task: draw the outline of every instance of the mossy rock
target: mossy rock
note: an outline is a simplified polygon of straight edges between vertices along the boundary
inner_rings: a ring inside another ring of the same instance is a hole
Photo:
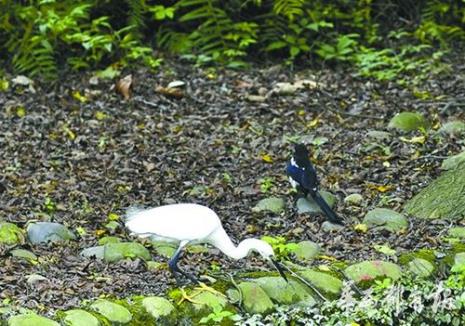
[[[465,239],[465,227],[453,227],[448,230],[448,235],[451,237],[462,239]]]
[[[460,252],[462,253],[457,253],[454,257],[454,263],[453,267],[455,267],[465,265],[465,252]]]
[[[313,285],[319,290],[327,294],[334,295],[338,295],[342,288],[342,281],[339,279],[327,273],[315,271],[311,269],[307,269],[305,270],[299,271],[299,275],[305,279]]]
[[[315,304],[316,302],[311,295],[304,286],[294,280],[290,280],[287,282],[281,277],[263,277],[255,279],[253,282],[259,283],[260,286],[272,300],[280,304],[292,304],[304,301],[306,304],[311,305]]]
[[[463,186],[465,183],[465,164],[460,164],[457,168],[444,172],[435,180],[414,197],[408,201],[404,207],[405,212],[413,216],[424,219],[440,219],[461,220],[465,215],[465,191]]]
[[[366,225],[370,228],[387,230],[391,232],[396,232],[404,230],[408,227],[408,223],[406,218],[401,214],[389,209],[383,208],[375,208],[366,214],[365,218],[363,219],[362,223]]]
[[[400,278],[402,274],[402,271],[400,267],[393,263],[376,260],[374,261],[366,261],[358,263],[348,266],[345,270],[346,275],[353,280],[358,283],[363,282],[370,282],[376,279],[389,277],[393,280],[396,280]]]
[[[98,244],[102,246],[106,244],[113,243],[120,243],[121,241],[121,239],[117,237],[113,236],[106,236],[99,239]]]
[[[194,299],[195,303],[193,303],[193,307],[198,311],[205,309],[212,310],[219,305],[222,309],[223,308],[227,305],[227,301],[226,296],[222,295],[219,293],[214,293],[207,291],[202,291],[195,295]],[[197,290],[194,290],[194,294],[195,292]],[[191,294],[189,295],[192,295],[192,291]]]
[[[306,198],[300,198],[298,199],[296,204],[297,208],[299,214],[306,213],[315,214],[322,213],[321,209],[320,208],[314,200],[309,196]],[[337,199],[336,196],[326,191],[320,191],[320,194],[331,208],[335,205]]]
[[[243,298],[242,302],[245,310],[249,313],[254,314],[266,314],[274,310],[274,306],[272,301],[260,285],[254,282],[241,282],[238,286],[242,293]]]
[[[253,213],[254,212],[258,212],[267,211],[278,214],[282,212],[283,211],[285,206],[285,203],[284,199],[277,197],[268,197],[270,198],[266,198],[259,201],[256,206],[252,208]]]
[[[402,265],[406,265],[411,261],[417,258],[429,261],[430,263],[434,264],[434,263],[436,259],[436,251],[432,249],[420,249],[416,251],[404,253],[399,256],[399,263]]]
[[[64,324],[70,326],[99,326],[100,324],[99,320],[94,316],[90,313],[84,310],[80,309],[73,309],[64,312],[64,316],[63,321]]]
[[[147,297],[142,300],[142,305],[147,312],[156,320],[162,317],[167,317],[175,311],[175,308],[171,302],[166,299],[162,297],[158,297],[152,296],[154,297]]]
[[[435,268],[433,264],[427,260],[419,258],[414,259],[408,263],[408,267],[410,271],[420,277],[430,277],[433,272]]]
[[[158,254],[167,258],[171,258],[174,254],[177,248],[177,245],[172,243],[160,241],[153,241],[151,242],[155,250]]]
[[[344,203],[352,205],[359,205],[361,204],[363,200],[363,196],[360,194],[356,193],[348,195],[344,199]]]
[[[129,323],[132,319],[132,315],[129,310],[121,305],[103,299],[99,299],[90,306],[91,309],[97,312],[103,316],[107,319],[112,323],[119,324],[125,324]]]
[[[388,127],[398,129],[406,132],[411,131],[419,130],[424,131],[429,128],[429,124],[427,120],[420,114],[415,112],[402,112],[395,115],[390,121]]]
[[[459,135],[465,133],[465,122],[457,120],[455,121],[450,121],[441,126],[441,127],[438,131],[439,133],[451,135]]]
[[[23,314],[14,316],[9,318],[8,321],[8,325],[11,326],[59,326],[61,325],[57,322],[52,320],[32,313],[28,313],[30,314]]]
[[[449,157],[443,161],[441,165],[441,169],[446,170],[452,170],[456,169],[459,165],[464,163],[465,161],[465,151],[456,155]]]
[[[80,255],[87,258],[91,258],[95,257],[95,258],[100,260],[104,258],[105,248],[102,244],[101,246],[96,246],[83,249],[80,253]]]
[[[13,223],[5,222],[0,222],[0,244],[13,245],[19,244],[24,242],[24,237],[23,230],[14,224]]]
[[[149,251],[145,247],[139,243],[129,242],[122,242],[120,243],[109,243],[104,246],[104,260],[109,263],[116,262],[128,258],[140,258],[144,260],[151,260],[151,256]]]
[[[314,242],[306,240],[300,242],[296,244],[296,248],[292,250],[292,251],[298,259],[303,260],[310,260],[312,259],[320,253],[321,249],[319,245]]]
[[[22,249],[15,249],[10,251],[10,254],[14,257],[23,259],[30,263],[34,264],[37,263],[38,257],[32,252],[28,250]]]
[[[33,244],[37,244],[51,242],[59,242],[77,239],[74,233],[70,231],[67,227],[59,223],[49,222],[36,222],[28,225],[27,230],[28,237],[29,241]]]

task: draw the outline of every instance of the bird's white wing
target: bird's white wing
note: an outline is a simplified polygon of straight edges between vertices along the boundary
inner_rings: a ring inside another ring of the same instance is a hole
[[[133,233],[147,236],[148,234],[152,235],[156,238],[162,238],[167,241],[178,241],[185,240],[202,242],[203,239],[207,238],[209,234],[222,225],[216,213],[207,207],[194,204],[176,204],[174,205],[167,205],[145,210],[134,211],[127,217],[126,226]]]

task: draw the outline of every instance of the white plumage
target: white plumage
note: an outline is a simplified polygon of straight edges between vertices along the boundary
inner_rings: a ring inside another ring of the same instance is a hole
[[[275,266],[283,277],[284,277],[279,265],[272,260],[274,253],[272,247],[267,243],[258,239],[244,239],[236,248],[223,228],[220,220],[216,213],[208,207],[196,204],[186,204],[179,204],[167,205],[149,209],[129,209],[127,213],[126,226],[132,233],[142,237],[150,237],[155,240],[179,243],[179,246],[176,252],[170,260],[169,267],[176,278],[176,273],[182,274],[193,280],[192,277],[181,270],[177,266],[177,261],[182,248],[189,243],[207,243],[216,247],[225,254],[234,259],[240,259],[248,255],[249,252],[253,250],[257,252],[264,258],[271,261]]]

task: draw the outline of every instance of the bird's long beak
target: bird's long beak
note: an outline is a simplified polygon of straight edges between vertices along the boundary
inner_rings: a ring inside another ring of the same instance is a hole
[[[284,275],[284,270],[282,265],[277,261],[273,259],[270,259],[273,265],[279,273],[282,278],[287,282],[288,282],[288,280],[285,274]]]

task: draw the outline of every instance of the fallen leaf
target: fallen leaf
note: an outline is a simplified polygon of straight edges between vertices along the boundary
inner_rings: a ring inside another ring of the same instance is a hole
[[[88,102],[86,101],[88,100],[86,96],[82,95],[78,90],[72,92],[72,97],[82,103]]]
[[[405,137],[400,137],[399,139],[404,142],[411,143],[415,143],[424,144],[426,140],[426,138],[423,134],[422,136],[416,136],[409,139]]]
[[[184,95],[183,91],[181,89],[177,88],[171,88],[159,86],[158,85],[155,89],[155,91],[163,95],[170,97],[178,98],[182,98]]]
[[[97,111],[94,116],[95,116],[96,119],[101,121],[102,120],[106,119],[107,117],[107,115],[103,112],[101,111]]]
[[[130,74],[121,79],[117,81],[116,86],[116,91],[122,95],[123,95],[124,99],[126,100],[130,99],[131,95],[131,89],[133,81],[132,74]]]
[[[97,229],[95,232],[96,236],[100,236],[106,233],[106,230],[102,229]]]
[[[354,230],[357,232],[362,233],[366,233],[368,230],[368,228],[366,224],[359,223],[354,226]]]
[[[22,106],[21,106],[16,109],[16,113],[17,117],[21,118],[25,116],[26,115],[26,111],[24,107]]]
[[[319,259],[331,261],[337,261],[337,259],[331,256],[323,255],[318,256]]]
[[[385,254],[389,256],[392,256],[396,254],[396,250],[393,249],[386,245],[374,245],[373,248],[377,251],[381,253]]]
[[[367,186],[369,189],[373,189],[378,191],[379,192],[384,193],[391,190],[395,188],[394,186],[390,185],[381,185],[371,184],[367,184]]]
[[[326,272],[330,272],[332,270],[327,266],[329,265],[319,265],[318,268],[320,271]]]
[[[108,216],[108,220],[112,221],[116,221],[120,220],[120,216],[118,214],[114,213],[109,213]]]
[[[261,157],[264,162],[269,163],[273,163],[273,157],[272,159],[271,155],[267,154],[262,154],[262,156]]]
[[[318,118],[316,118],[307,123],[307,127],[309,128],[313,128],[317,126],[320,122],[320,119]]]

